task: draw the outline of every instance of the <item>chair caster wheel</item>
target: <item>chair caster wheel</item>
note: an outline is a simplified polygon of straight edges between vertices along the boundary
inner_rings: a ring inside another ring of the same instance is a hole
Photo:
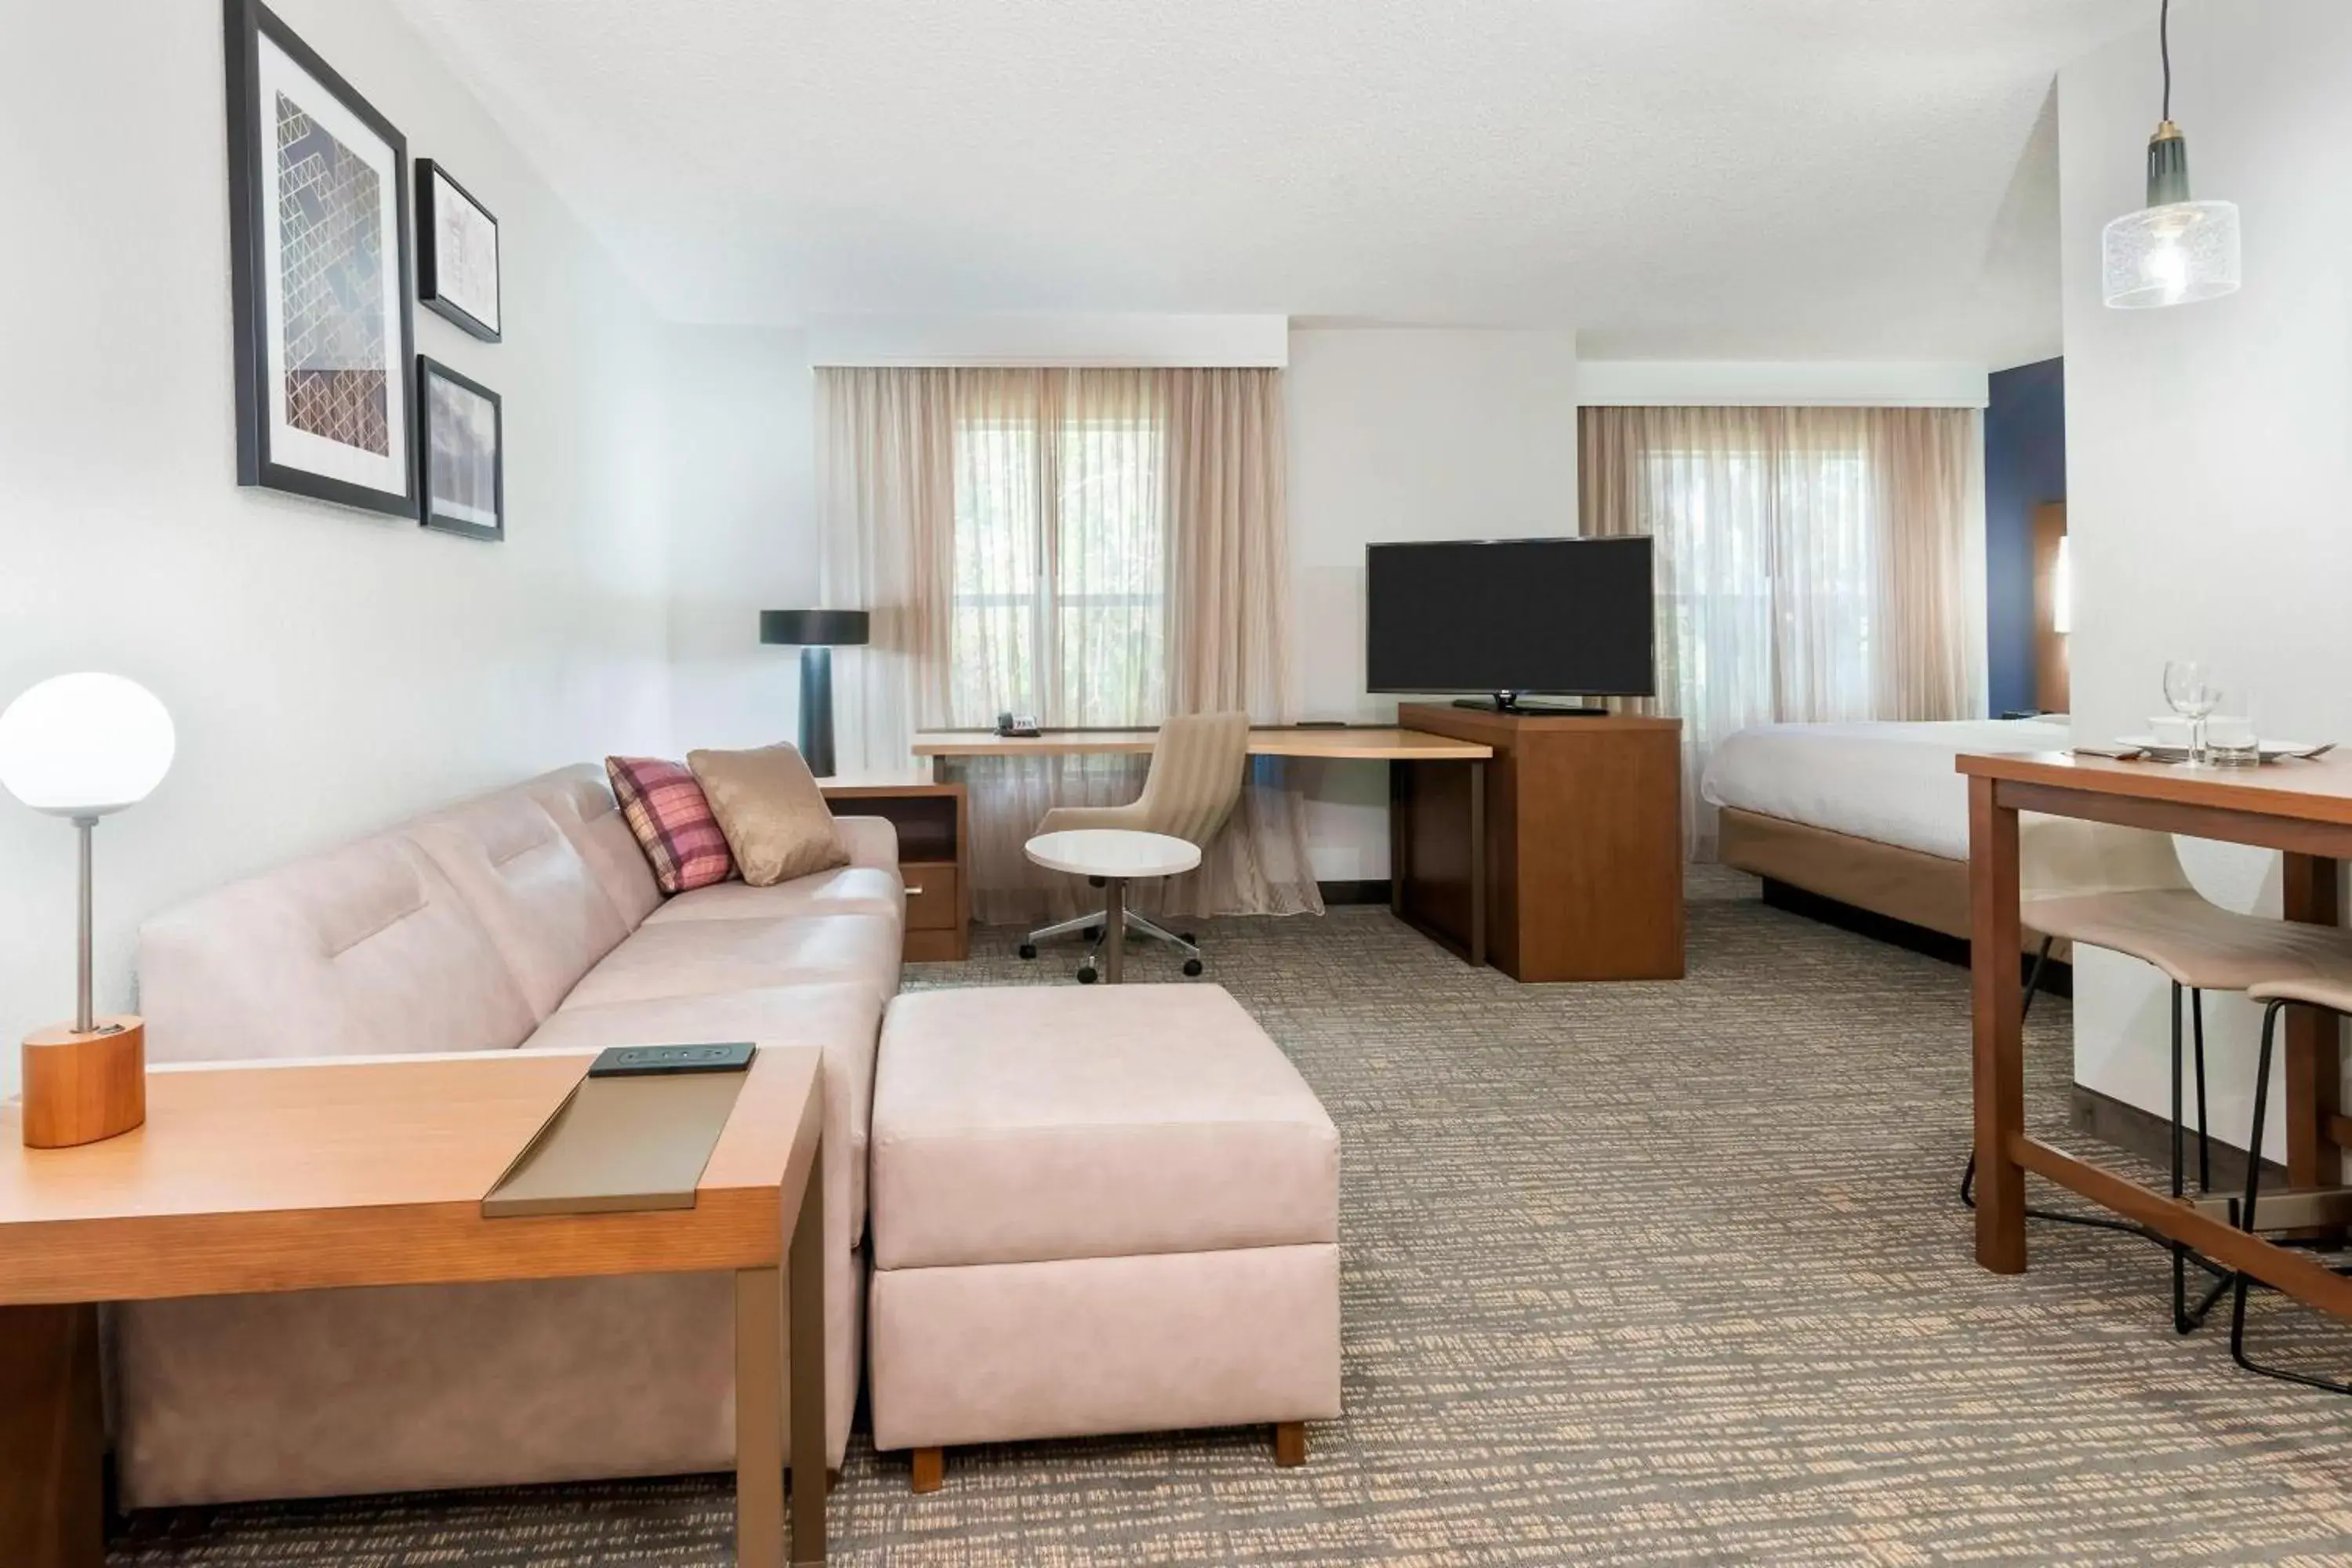
[[[1101,926],[1094,926],[1087,929],[1084,934],[1086,941],[1091,944],[1098,944],[1103,941],[1104,930]]]
[[[1090,964],[1080,967],[1076,972],[1077,982],[1081,984],[1094,984],[1098,978],[1097,970]]]
[[[1203,973],[1203,965],[1200,959],[1187,959],[1182,965],[1182,973],[1188,977],[1196,977]]]
[[[1018,956],[1024,960],[1034,960],[1037,956],[1037,949],[1034,943],[1024,942],[1018,947]]]

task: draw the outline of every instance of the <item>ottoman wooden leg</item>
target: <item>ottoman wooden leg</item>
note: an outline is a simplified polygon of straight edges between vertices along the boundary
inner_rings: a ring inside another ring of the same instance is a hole
[[[1277,1422],[1274,1426],[1275,1461],[1278,1467],[1287,1468],[1302,1466],[1307,1460],[1307,1435],[1304,1422]]]
[[[936,1447],[916,1448],[912,1450],[911,1491],[917,1494],[926,1494],[938,1491],[943,1486],[944,1471],[944,1457],[942,1448]]]

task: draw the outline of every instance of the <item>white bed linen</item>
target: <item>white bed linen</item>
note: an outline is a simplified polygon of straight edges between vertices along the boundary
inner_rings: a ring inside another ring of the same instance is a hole
[[[1769,816],[1955,859],[1968,858],[1967,783],[1954,769],[1954,757],[1963,751],[2005,752],[2064,749],[2070,742],[2069,722],[2062,715],[2030,720],[1762,725],[1741,730],[1714,748],[1701,781],[1701,797],[1714,805]]]

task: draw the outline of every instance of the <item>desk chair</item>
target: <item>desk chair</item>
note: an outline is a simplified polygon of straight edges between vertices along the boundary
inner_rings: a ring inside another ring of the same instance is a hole
[[[1040,834],[1079,829],[1123,829],[1156,833],[1184,839],[1204,849],[1224,824],[1241,795],[1247,762],[1249,719],[1244,711],[1171,717],[1159,730],[1141,795],[1131,805],[1110,807],[1056,807],[1047,813],[1036,830]],[[1201,952],[1191,933],[1171,932],[1131,909],[1124,910],[1124,931],[1169,943],[1184,953],[1183,973],[1189,976],[1202,973]],[[1018,951],[1024,959],[1034,959],[1039,942],[1084,930],[1093,949],[1106,940],[1103,913],[1097,911],[1033,931]],[[1078,978],[1088,981],[1097,969],[1091,949]]]
[[[2043,936],[2023,999],[2029,1009],[2052,946],[2058,940],[2134,956],[2163,971],[2171,982],[2171,1090],[2170,1192],[2176,1198],[2184,1194],[2183,994],[2189,1003],[2197,1107],[2197,1165],[2200,1192],[2211,1191],[2201,994],[2206,991],[2243,991],[2271,977],[2303,972],[2307,955],[2331,945],[2318,929],[2221,909],[2193,889],[2168,834],[2028,815],[2021,820],[2021,921]],[[2233,1277],[2180,1244],[2164,1240],[2173,1256],[2175,1332],[2186,1335],[2200,1325]],[[2125,1221],[2029,1208],[2033,1217],[2153,1237],[2153,1233]],[[2215,1283],[2197,1306],[2188,1302],[2186,1271],[2191,1258],[2215,1277]],[[1972,1208],[1976,1163],[1972,1152],[1961,1186],[1961,1200]]]

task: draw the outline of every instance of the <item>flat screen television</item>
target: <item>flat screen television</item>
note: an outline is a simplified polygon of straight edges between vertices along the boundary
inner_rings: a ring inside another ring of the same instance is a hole
[[[1367,551],[1367,689],[1375,693],[1488,694],[1507,707],[1519,692],[1563,693],[1582,696],[1652,696],[1655,690],[1653,541],[1645,536],[1370,544]]]

